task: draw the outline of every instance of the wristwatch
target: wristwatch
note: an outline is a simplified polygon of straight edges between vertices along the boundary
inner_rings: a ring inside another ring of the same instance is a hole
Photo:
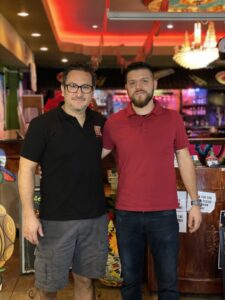
[[[191,205],[201,206],[202,202],[200,199],[196,199],[198,200],[191,200]]]

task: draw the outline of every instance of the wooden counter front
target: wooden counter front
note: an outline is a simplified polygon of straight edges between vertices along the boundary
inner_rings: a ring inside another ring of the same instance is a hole
[[[212,192],[216,194],[216,203],[214,211],[211,213],[203,213],[203,218],[201,226],[197,232],[192,234],[188,233],[180,233],[180,247],[178,271],[179,288],[180,292],[186,293],[213,294],[223,294],[222,277],[222,271],[218,267],[219,230],[219,223],[220,211],[225,209],[225,169],[207,168],[200,167],[196,169],[197,175],[198,189],[199,191]],[[156,291],[157,287],[153,269],[153,263],[150,251],[148,248],[147,255],[147,282],[149,290]],[[177,180],[177,190],[185,190],[178,170],[176,170]]]

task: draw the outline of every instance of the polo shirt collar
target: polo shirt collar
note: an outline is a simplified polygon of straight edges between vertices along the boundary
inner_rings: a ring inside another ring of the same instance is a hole
[[[159,102],[153,99],[154,103],[154,107],[152,111],[151,111],[149,115],[159,115],[163,113],[164,111],[163,107],[159,104]],[[126,109],[127,116],[130,117],[135,116],[139,116],[134,110],[131,103],[129,103]]]
[[[63,119],[67,119],[67,120],[72,118],[73,120],[74,118],[74,117],[66,113],[62,107],[63,103],[64,105],[64,100],[63,102],[61,102],[57,108],[59,115],[60,118]],[[92,110],[88,107],[87,106],[86,113],[86,119],[88,119],[93,116]]]

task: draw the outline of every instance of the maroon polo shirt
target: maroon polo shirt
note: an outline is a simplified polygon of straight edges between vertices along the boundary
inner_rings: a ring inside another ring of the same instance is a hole
[[[175,111],[162,108],[156,101],[155,106],[151,113],[145,116],[136,115],[131,105],[115,114],[111,115],[105,124],[103,138],[103,147],[106,149],[116,149],[117,168],[119,175],[119,179],[116,209],[131,211],[153,211],[174,209],[178,207],[176,187],[176,179],[174,167],[174,154],[176,150],[185,148],[189,145],[183,121],[180,115]]]

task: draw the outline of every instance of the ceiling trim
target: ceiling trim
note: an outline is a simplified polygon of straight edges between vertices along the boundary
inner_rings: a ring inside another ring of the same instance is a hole
[[[225,17],[225,13],[217,13],[213,12],[211,13],[207,12],[203,13],[195,13],[173,12],[153,12],[155,13],[147,12],[128,12],[110,11],[108,8],[107,12],[107,16],[109,20],[122,20],[126,21],[137,20],[152,20],[173,21],[181,21],[183,20],[188,21],[201,20],[205,20],[224,21]]]

